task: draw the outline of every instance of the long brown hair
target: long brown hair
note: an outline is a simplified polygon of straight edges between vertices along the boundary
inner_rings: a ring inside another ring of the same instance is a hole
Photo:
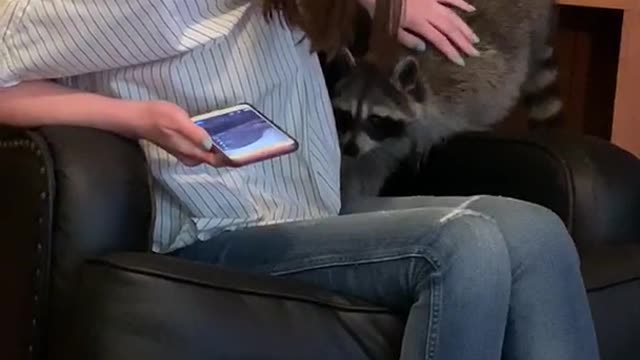
[[[368,16],[356,0],[262,0],[265,18],[271,20],[276,16],[290,25],[298,27],[305,32],[310,41],[313,50],[324,52],[330,57],[334,55],[344,47],[348,46],[353,42],[356,31],[356,24],[361,23],[358,16]],[[377,0],[375,12],[369,31],[370,36],[368,40],[370,51],[369,55],[379,65],[386,68],[394,58],[393,49],[397,47],[396,38],[404,7],[404,0]]]

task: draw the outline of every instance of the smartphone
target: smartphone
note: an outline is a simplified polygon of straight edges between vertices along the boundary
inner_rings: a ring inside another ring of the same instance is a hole
[[[232,107],[214,111],[191,118],[196,125],[201,127],[210,135],[215,148],[225,157],[230,166],[238,167],[288,154],[294,152],[298,149],[298,142],[250,104],[241,104]]]

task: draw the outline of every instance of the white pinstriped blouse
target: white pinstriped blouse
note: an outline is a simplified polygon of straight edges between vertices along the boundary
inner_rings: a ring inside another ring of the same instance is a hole
[[[153,185],[156,216],[154,230],[154,252],[168,252],[200,240],[208,240],[223,231],[245,227],[337,215],[340,207],[339,186],[340,158],[332,113],[317,57],[309,52],[307,41],[300,43],[302,33],[281,26],[278,21],[267,23],[263,20],[260,7],[246,0],[0,0],[0,85],[5,87],[30,79],[55,79],[69,86],[115,97],[140,100],[163,99],[177,103],[193,115],[243,102],[251,103],[300,141],[300,149],[295,154],[237,169],[217,169],[206,166],[191,168],[183,166],[173,157],[151,143],[141,141],[154,179]]]

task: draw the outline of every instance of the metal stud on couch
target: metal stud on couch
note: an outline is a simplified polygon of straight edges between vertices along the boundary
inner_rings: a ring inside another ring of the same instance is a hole
[[[145,160],[137,144],[114,135],[86,128],[54,127],[28,131],[0,127],[0,238],[5,246],[0,254],[0,283],[5,290],[0,298],[0,359],[154,359],[396,359],[402,336],[403,314],[395,314],[386,309],[292,281],[232,272],[150,253],[149,234],[152,211]],[[503,138],[492,135],[464,135],[436,150],[421,165],[419,175],[399,177],[388,184],[384,194],[420,194],[453,195],[487,194],[511,196],[548,206],[562,217],[577,242],[604,360],[640,359],[637,335],[640,331],[640,228],[640,160],[606,142],[587,137],[555,133],[544,133],[523,138]],[[397,179],[412,179],[411,184]]]

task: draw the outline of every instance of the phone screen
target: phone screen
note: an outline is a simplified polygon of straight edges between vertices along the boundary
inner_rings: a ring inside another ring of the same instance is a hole
[[[210,136],[215,146],[233,163],[240,165],[280,155],[297,149],[297,142],[250,106],[238,106],[226,111],[207,114],[195,119],[195,124],[205,129]]]

